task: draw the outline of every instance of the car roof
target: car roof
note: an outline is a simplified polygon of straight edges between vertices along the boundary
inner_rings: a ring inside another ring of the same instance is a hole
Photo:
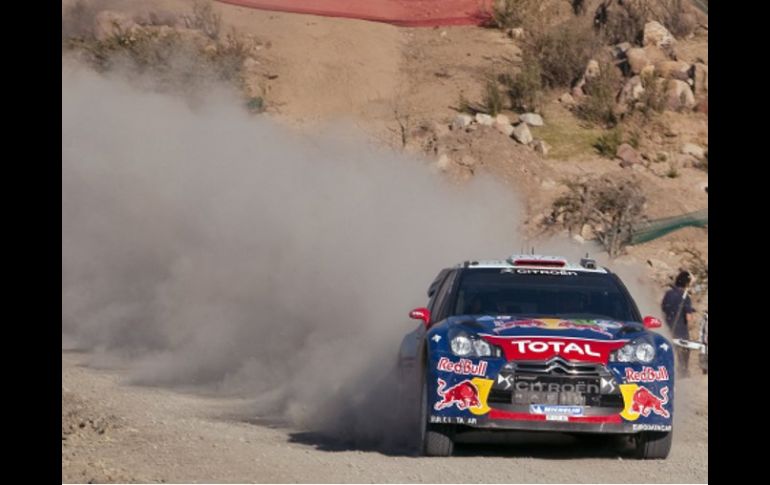
[[[579,264],[570,263],[566,258],[559,256],[552,256],[527,254],[515,254],[504,260],[476,260],[466,261],[455,266],[455,268],[478,269],[498,268],[502,269],[509,268],[534,269],[542,270],[563,271],[570,271],[586,273],[603,274],[611,273],[605,268],[598,266],[594,260],[587,258],[581,259]]]

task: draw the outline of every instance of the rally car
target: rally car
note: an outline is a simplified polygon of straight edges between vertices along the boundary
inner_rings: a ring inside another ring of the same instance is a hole
[[[428,456],[451,456],[456,436],[470,430],[520,430],[588,434],[624,434],[633,439],[638,458],[666,458],[671,448],[674,394],[674,365],[671,341],[650,330],[662,326],[655,317],[642,317],[633,299],[619,277],[586,257],[577,264],[570,264],[565,258],[552,256],[515,255],[505,260],[470,261],[442,270],[428,288],[428,306],[411,311],[410,317],[422,321],[418,328],[405,337],[400,347],[398,363],[401,380],[417,390],[408,401],[418,419],[421,451]]]

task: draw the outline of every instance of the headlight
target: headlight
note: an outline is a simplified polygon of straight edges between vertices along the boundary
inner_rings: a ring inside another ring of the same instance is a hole
[[[654,346],[646,342],[639,342],[635,343],[629,343],[614,353],[614,359],[610,359],[619,362],[635,362],[650,363],[655,357],[655,350]]]
[[[631,345],[626,345],[617,351],[617,360],[620,362],[629,362],[633,360],[634,352],[634,347]]]
[[[655,352],[654,348],[651,344],[647,343],[641,343],[636,346],[635,355],[636,359],[641,362],[648,363],[652,361],[655,356]]]
[[[463,335],[456,335],[451,341],[451,348],[454,354],[461,356],[468,356],[472,351],[472,347],[471,340],[467,336]]]
[[[475,351],[478,356],[491,356],[492,352],[490,345],[486,341],[482,340],[473,340],[473,347]]]
[[[499,347],[492,345],[475,335],[469,335],[465,332],[458,332],[450,341],[450,346],[453,353],[458,356],[463,357],[501,357],[502,351]]]

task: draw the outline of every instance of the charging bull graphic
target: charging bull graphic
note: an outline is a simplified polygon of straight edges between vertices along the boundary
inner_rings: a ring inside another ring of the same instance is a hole
[[[550,330],[562,330],[567,329],[592,331],[607,336],[612,337],[614,334],[607,329],[616,329],[621,327],[620,323],[600,320],[579,320],[545,319],[503,320],[502,317],[498,317],[494,322],[495,327],[493,331],[499,333],[511,328],[538,328]]]
[[[640,386],[636,384],[624,384],[620,386],[624,401],[625,407],[620,415],[627,420],[633,421],[639,418],[639,416],[647,417],[652,413],[656,414],[665,418],[670,418],[670,412],[663,407],[670,401],[668,397],[669,387],[665,387],[661,388],[660,393],[661,398],[657,396],[644,386]]]
[[[489,412],[490,408],[487,404],[487,399],[491,390],[494,381],[490,379],[475,377],[473,378],[464,380],[447,389],[447,383],[444,379],[438,378],[437,380],[438,386],[437,391],[438,395],[441,399],[435,403],[434,408],[437,411],[455,406],[460,410],[468,410],[473,414],[479,416],[483,415]]]
[[[443,399],[434,405],[434,410],[439,410],[456,405],[458,409],[465,410],[471,407],[479,407],[480,405],[478,388],[469,380],[463,381],[446,390],[446,381],[440,378],[437,380],[438,384],[437,394]]]

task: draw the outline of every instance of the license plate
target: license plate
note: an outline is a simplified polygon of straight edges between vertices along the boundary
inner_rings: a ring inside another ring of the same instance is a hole
[[[561,421],[565,422],[568,421],[568,416],[564,415],[546,415],[546,420],[549,421]]]

